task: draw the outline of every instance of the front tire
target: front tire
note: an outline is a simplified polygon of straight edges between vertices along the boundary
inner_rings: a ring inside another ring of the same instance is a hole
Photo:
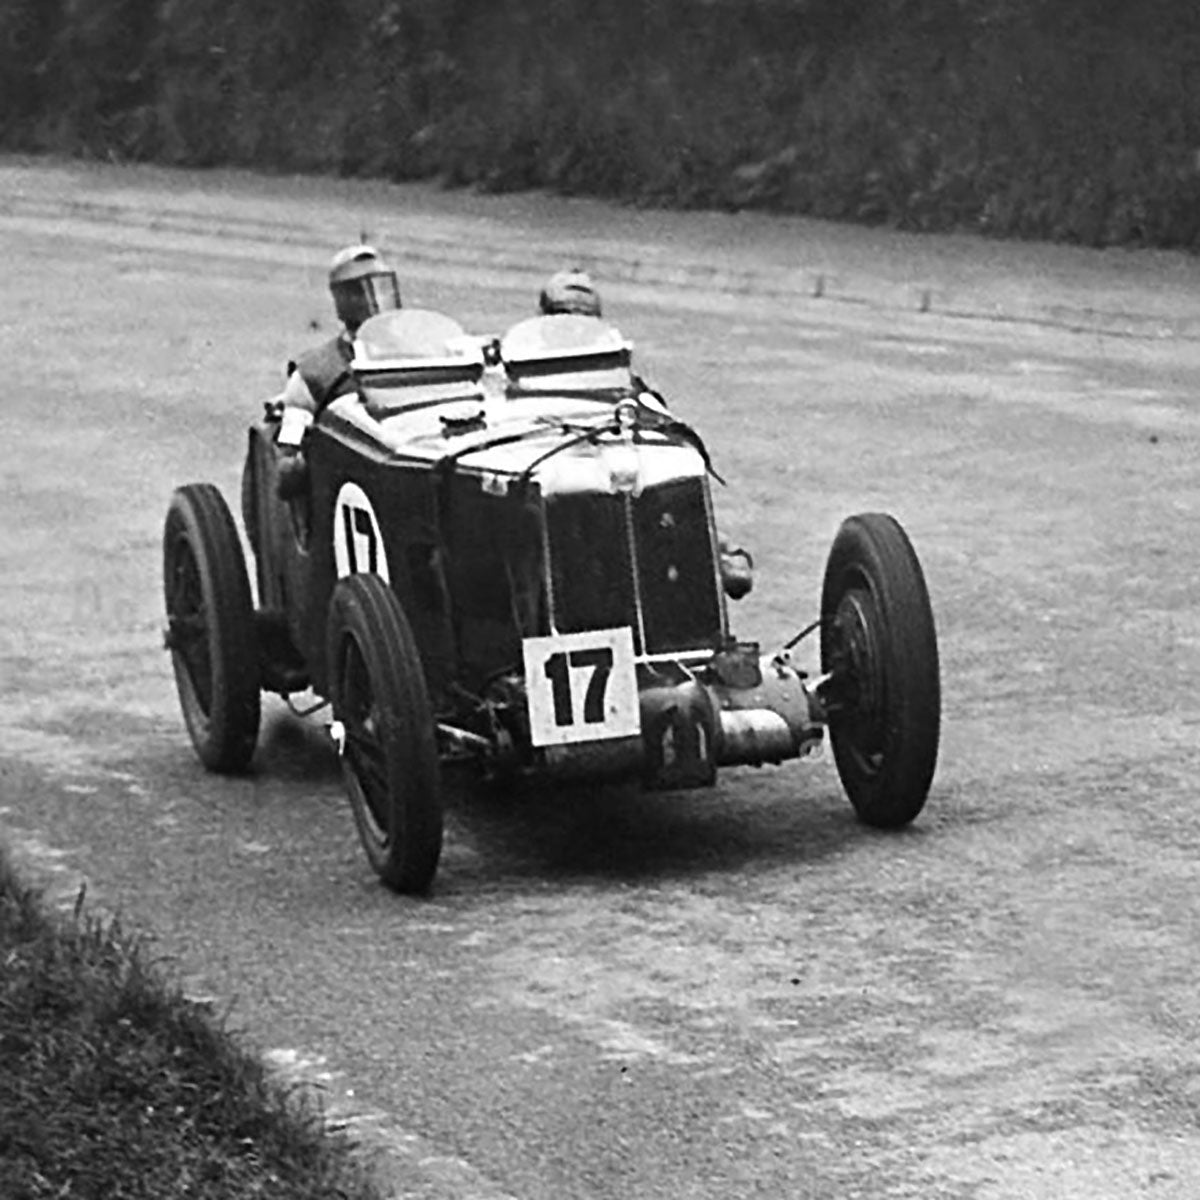
[[[256,746],[261,714],[254,611],[244,556],[233,519],[219,489],[207,483],[182,486],[172,496],[164,527],[164,588],[168,625],[167,635],[182,711],[196,753],[206,768],[219,773],[237,773],[247,769]]]
[[[823,671],[832,676],[824,690],[834,757],[843,786],[860,820],[878,828],[899,828],[911,822],[924,807],[936,765],[940,730],[940,679],[936,631],[924,576],[913,547],[899,523],[887,514],[869,513],[849,517],[838,530],[828,558],[822,592],[821,658]]]
[[[334,719],[344,728],[343,775],[360,840],[372,867],[387,886],[401,893],[423,893],[431,886],[440,855],[443,834],[440,768],[433,718],[419,654],[408,622],[394,591],[376,575],[356,574],[340,579],[333,592],[327,623],[327,668]]]

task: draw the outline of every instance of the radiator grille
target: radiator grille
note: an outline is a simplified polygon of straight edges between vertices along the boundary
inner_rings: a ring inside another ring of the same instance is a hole
[[[722,634],[722,617],[703,480],[687,479],[647,488],[638,497],[589,493],[548,497],[546,503],[554,626],[562,633],[626,625],[633,627],[637,652],[653,654],[717,647]]]
[[[647,651],[655,653],[717,646],[722,626],[703,481],[689,478],[646,490],[633,503],[633,518]]]

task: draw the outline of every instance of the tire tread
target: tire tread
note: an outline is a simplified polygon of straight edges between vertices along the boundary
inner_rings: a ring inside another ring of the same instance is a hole
[[[360,815],[356,813],[365,850],[375,870],[389,887],[403,893],[424,893],[433,881],[441,851],[442,829],[440,767],[429,700],[418,649],[403,609],[389,586],[376,575],[356,574],[339,581],[330,604],[327,659],[335,716],[340,712],[339,650],[345,636],[361,636],[360,644],[372,675],[372,686],[393,724],[394,736],[384,740],[393,803],[402,802],[402,810],[391,817],[403,827],[402,837],[393,837],[385,853],[379,854],[362,830]]]
[[[830,723],[834,757],[844,786],[860,820],[880,828],[897,828],[909,824],[922,811],[934,778],[940,737],[940,670],[935,624],[924,574],[913,546],[898,520],[886,513],[862,513],[846,519],[838,531],[829,555],[822,594],[822,618],[828,620],[836,608],[848,571],[859,569],[870,579],[882,628],[884,675],[889,692],[886,703],[888,720],[886,760],[878,778],[868,778],[858,770],[851,751],[839,743],[837,723]],[[827,649],[823,635],[822,653]]]
[[[180,684],[181,702],[196,752],[207,769],[220,773],[240,773],[249,766],[257,741],[261,710],[253,602],[244,556],[233,519],[220,490],[208,482],[183,485],[173,493],[164,529],[164,566],[169,569],[173,540],[182,534],[190,541],[211,610],[210,625],[216,625],[215,647],[209,644],[213,675],[210,711],[206,718],[194,701],[189,703],[184,682]],[[177,679],[183,668],[175,654]]]

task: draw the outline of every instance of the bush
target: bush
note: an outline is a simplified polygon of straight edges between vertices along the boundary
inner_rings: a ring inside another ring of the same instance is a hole
[[[261,0],[252,7],[228,0],[10,0],[0,17],[0,144],[199,164],[225,163],[405,179],[428,177],[498,189],[544,187],[674,205],[749,206],[929,229],[963,229],[1087,242],[1195,245],[1200,103],[1200,10],[1188,0],[615,0],[492,0]]]

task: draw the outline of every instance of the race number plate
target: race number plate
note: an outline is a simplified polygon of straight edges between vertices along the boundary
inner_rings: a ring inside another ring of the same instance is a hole
[[[386,582],[390,582],[390,574],[380,524],[368,496],[357,484],[347,481],[341,487],[336,498],[333,516],[333,536],[335,565],[339,578],[358,572],[370,572],[378,575]]]
[[[523,643],[525,674],[532,742],[539,747],[631,736],[640,733],[640,718],[631,628],[627,627],[525,639]]]

